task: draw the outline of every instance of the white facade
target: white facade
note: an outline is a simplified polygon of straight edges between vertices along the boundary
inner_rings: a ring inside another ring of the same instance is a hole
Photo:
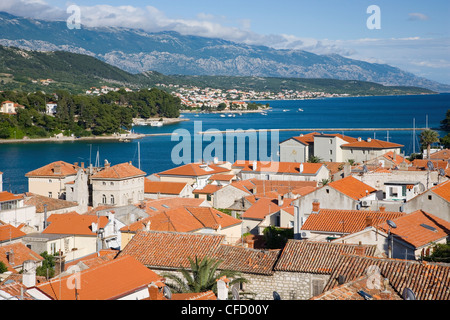
[[[65,199],[66,194],[66,184],[75,180],[76,175],[70,175],[65,177],[28,177],[29,192],[56,199]]]
[[[119,179],[102,179],[100,178],[92,179],[92,206],[107,205],[121,206],[139,202],[144,199],[144,176],[139,177],[135,177]]]
[[[309,146],[303,144],[295,139],[291,138],[280,143],[279,148],[280,153],[279,157],[281,162],[306,162],[310,156],[310,150]]]

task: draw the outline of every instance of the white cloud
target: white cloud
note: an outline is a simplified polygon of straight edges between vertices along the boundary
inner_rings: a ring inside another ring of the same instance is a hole
[[[428,20],[430,18],[426,15],[421,13],[408,13],[409,17],[408,20],[413,21],[421,20],[422,21]]]

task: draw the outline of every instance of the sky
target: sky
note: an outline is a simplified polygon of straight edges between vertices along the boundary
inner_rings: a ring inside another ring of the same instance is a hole
[[[298,49],[320,54],[329,54],[336,53],[346,57],[371,62],[386,63],[423,77],[443,83],[450,84],[450,1],[446,0],[288,0],[226,0],[222,1],[202,0],[65,0],[1,0],[0,11],[4,11],[17,15],[47,20],[66,20],[73,12],[67,12],[68,6],[75,5],[80,9],[80,21],[83,26],[112,26],[138,28],[151,32],[171,30],[186,34],[220,38],[241,43],[270,46],[279,49]],[[374,12],[371,6],[377,6]]]

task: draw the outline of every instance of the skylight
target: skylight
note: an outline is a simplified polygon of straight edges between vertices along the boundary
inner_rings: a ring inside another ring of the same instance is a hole
[[[437,232],[437,229],[433,227],[426,224],[421,224],[419,225],[434,232]]]

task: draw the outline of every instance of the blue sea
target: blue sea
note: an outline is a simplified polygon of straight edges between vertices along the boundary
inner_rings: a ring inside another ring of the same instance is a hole
[[[249,138],[244,146],[233,145],[226,142],[226,138],[215,135],[211,136],[199,136],[196,131],[245,129],[346,128],[414,128],[430,127],[437,130],[441,136],[446,134],[439,130],[440,121],[445,118],[446,112],[450,107],[450,93],[437,95],[422,95],[367,97],[348,97],[284,101],[262,101],[270,104],[271,110],[265,115],[258,113],[245,113],[231,117],[222,117],[218,114],[197,114],[188,113],[181,116],[191,120],[161,127],[141,126],[132,127],[136,133],[169,133],[164,136],[149,136],[129,143],[106,141],[90,141],[0,144],[0,170],[3,174],[3,189],[16,193],[28,191],[26,173],[54,161],[61,160],[72,163],[81,162],[95,164],[98,152],[101,165],[106,158],[113,165],[119,163],[132,161],[135,166],[139,166],[148,174],[156,173],[177,166],[172,157],[173,150],[178,150],[187,137],[192,137],[191,150],[184,148],[183,155],[185,160],[197,161],[204,157],[204,151],[215,145],[223,144],[223,152],[215,155],[230,161],[230,155],[237,157],[239,148],[245,147],[246,155],[255,142]],[[356,137],[386,140],[404,145],[403,151],[407,156],[414,151],[420,152],[418,136],[421,132],[405,131],[326,131]],[[271,148],[271,140],[282,141],[301,133],[297,131],[279,131],[277,137],[267,133],[267,155],[277,161],[277,154]],[[261,139],[266,137],[260,134],[256,137]],[[299,107],[304,112],[298,112]],[[174,132],[179,134],[173,137]]]

